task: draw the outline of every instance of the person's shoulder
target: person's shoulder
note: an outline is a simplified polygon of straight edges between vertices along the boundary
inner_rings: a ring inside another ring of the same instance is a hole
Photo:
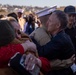
[[[60,32],[56,38],[57,39],[61,39],[59,40],[66,43],[70,41],[70,36],[63,31],[64,32]]]
[[[54,36],[53,40],[57,41],[61,41],[60,42],[65,40],[67,38],[67,34],[64,32],[63,31],[59,32],[56,36]]]

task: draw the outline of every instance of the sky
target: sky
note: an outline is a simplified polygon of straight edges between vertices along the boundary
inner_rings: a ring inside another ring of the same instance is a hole
[[[0,4],[6,4],[15,5],[19,5],[23,6],[21,5],[26,6],[37,6],[41,7],[48,6],[49,7],[57,5],[58,7],[61,6],[66,6],[71,5],[76,6],[76,0],[0,0]]]

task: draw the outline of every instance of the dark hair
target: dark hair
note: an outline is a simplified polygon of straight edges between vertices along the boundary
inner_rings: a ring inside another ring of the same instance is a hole
[[[34,15],[33,14],[29,14],[29,21],[27,22],[32,23],[34,21],[35,21]]]
[[[6,16],[10,17],[14,17],[17,21],[18,22],[17,14],[13,12],[11,13],[10,13]]]
[[[22,17],[26,20],[27,23],[29,20],[29,16],[27,14],[26,17]]]
[[[61,28],[63,29],[66,28],[68,21],[67,17],[65,13],[66,12],[64,12],[60,10],[56,10],[52,13],[54,13],[58,16],[57,17],[59,20],[61,24]]]
[[[0,20],[0,47],[3,46],[7,45],[8,44],[13,41],[13,40],[15,37],[15,31],[12,25],[10,25],[11,23],[9,21],[5,20]]]

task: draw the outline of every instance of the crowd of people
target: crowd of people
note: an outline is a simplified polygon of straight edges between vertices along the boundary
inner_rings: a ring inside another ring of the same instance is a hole
[[[76,59],[75,61],[76,55],[75,57],[76,53],[76,12],[75,7],[70,5],[64,8],[64,11],[58,10],[56,8],[52,8],[47,10],[42,10],[40,13],[41,15],[33,13],[29,14],[30,15],[23,16],[23,14],[19,9],[18,13],[14,13],[14,12],[7,14],[7,16],[5,16],[1,15],[0,18],[0,74],[3,75],[76,75]],[[15,62],[19,60],[19,62]],[[10,62],[15,61],[12,63]],[[14,68],[15,67],[17,68]],[[11,68],[13,69],[10,69]]]

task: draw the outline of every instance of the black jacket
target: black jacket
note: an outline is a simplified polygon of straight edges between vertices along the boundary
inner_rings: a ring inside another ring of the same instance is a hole
[[[75,26],[70,29],[68,28],[65,29],[65,33],[67,33],[70,37],[74,45],[75,49],[76,52],[76,27]]]
[[[70,38],[64,31],[59,32],[56,36],[53,37],[51,41],[46,44],[47,45],[41,46],[39,45],[35,42],[37,46],[37,51],[38,49],[39,56],[45,57],[50,60],[55,59],[60,59],[61,60],[66,59],[70,57],[74,54],[75,54],[75,52],[74,47]]]

